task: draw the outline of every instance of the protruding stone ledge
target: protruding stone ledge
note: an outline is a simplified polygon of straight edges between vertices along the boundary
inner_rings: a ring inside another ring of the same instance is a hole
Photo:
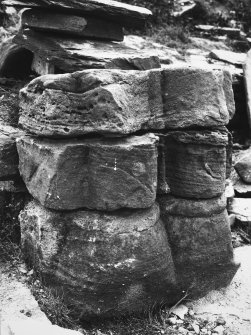
[[[85,208],[103,210],[115,210],[121,208],[148,208],[155,202],[157,185],[157,144],[158,138],[152,134],[140,136],[133,136],[122,139],[106,139],[102,138],[81,140],[41,140],[29,137],[24,137],[18,140],[17,144],[19,156],[19,167],[21,175],[31,195],[46,207],[57,210],[71,210],[79,208]]]
[[[82,211],[63,213],[48,210],[34,202],[30,202],[20,215],[22,238],[22,246],[25,257],[40,273],[45,282],[60,294],[63,288],[65,301],[77,308],[78,317],[109,316],[117,316],[121,314],[136,313],[148,311],[152,305],[165,302],[173,303],[171,297],[175,295],[176,276],[166,233],[163,225],[159,218],[159,207],[155,204],[151,209],[131,211],[125,210],[111,214],[94,211]]]
[[[21,90],[21,109],[20,124],[26,131],[40,136],[51,137],[72,137],[81,136],[91,133],[105,134],[110,136],[130,134],[142,129],[147,130],[176,129],[193,127],[202,128],[214,128],[228,124],[230,116],[233,112],[233,106],[231,81],[227,80],[223,71],[185,67],[172,67],[161,70],[137,71],[105,70],[87,70],[71,74],[55,75],[48,75],[37,78]]]

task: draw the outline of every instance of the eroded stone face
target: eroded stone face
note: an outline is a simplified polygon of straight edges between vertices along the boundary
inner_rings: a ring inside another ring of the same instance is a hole
[[[35,202],[30,202],[20,214],[22,237],[22,246],[26,259],[40,271],[47,284],[63,294],[68,303],[73,304],[82,316],[86,317],[97,316],[108,316],[143,311],[147,310],[151,305],[163,300],[167,301],[174,292],[176,281],[174,267],[166,233],[163,225],[159,218],[159,208],[156,204],[149,209],[133,211],[124,210],[110,214],[94,211],[79,211],[64,213],[47,210]]]
[[[39,77],[34,80],[27,86],[21,90],[21,113],[19,122],[26,131],[39,135],[47,137],[70,137],[79,136],[91,133],[108,134],[129,134],[141,129],[142,124],[146,123],[153,113],[162,113],[161,82],[161,73],[158,71],[152,73],[147,71],[129,71],[103,70],[92,70],[60,75],[50,75]]]
[[[74,137],[92,133],[126,135],[142,129],[147,130],[176,129],[194,127],[208,128],[226,125],[233,113],[234,105],[231,83],[231,79],[224,71],[193,68],[189,67],[170,67],[162,70],[136,71],[108,70],[86,70],[70,74],[41,76],[35,79],[21,91],[21,106],[20,124],[26,131],[38,135],[48,137]]]
[[[70,140],[61,141],[55,140],[41,140],[29,137],[24,137],[17,142],[19,157],[19,170],[30,193],[44,206],[56,210],[71,210],[81,208],[86,208],[104,210],[115,210],[121,208],[147,208],[155,203],[157,183],[157,137],[152,134],[140,136],[133,136],[122,139],[106,139]]]
[[[231,281],[238,267],[233,260],[233,248],[231,242],[231,233],[228,215],[226,209],[226,201],[224,197],[214,199],[200,200],[182,199],[174,197],[170,196],[162,196],[159,200],[161,211],[161,217],[166,228],[172,252],[177,275],[180,281],[191,294],[204,294],[210,290],[225,286]]]
[[[170,129],[176,129],[194,127],[208,128],[222,125],[226,125],[229,121],[229,114],[233,115],[234,102],[231,84],[231,78],[228,72],[220,70],[213,70],[193,67],[175,66],[171,66],[162,70],[162,85],[163,107],[163,113],[160,117],[154,116],[150,121],[148,126],[159,129],[165,128]]]
[[[181,198],[208,199],[221,195],[225,191],[226,169],[226,163],[227,159],[226,148],[228,144],[228,135],[226,130],[216,131],[201,131],[178,131],[168,133],[165,138],[165,161],[164,159],[166,178],[167,182],[172,194]]]

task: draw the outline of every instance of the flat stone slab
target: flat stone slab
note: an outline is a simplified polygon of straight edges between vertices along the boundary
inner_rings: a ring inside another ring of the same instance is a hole
[[[130,211],[126,210],[110,213],[98,211],[76,211],[64,213],[56,211],[50,211],[33,201],[27,205],[20,215],[22,245],[25,259],[40,271],[45,283],[55,292],[64,292],[64,301],[71,305],[80,318],[119,316],[119,314],[134,314],[148,311],[151,306],[166,301],[173,302],[172,297],[177,299],[177,292],[175,292],[176,279],[175,272],[168,240],[163,224],[159,218],[159,208],[156,203],[150,209]]]
[[[122,139],[66,140],[41,140],[25,136],[17,141],[17,145],[19,157],[19,169],[22,177],[31,195],[39,201],[43,206],[57,210],[71,210],[79,208],[85,208],[103,210],[115,210],[121,208],[148,208],[155,202],[157,185],[157,147],[158,137],[151,134],[140,136],[133,136]]]
[[[28,0],[30,1],[22,0],[6,0],[2,3],[7,6],[22,7],[27,8],[31,7],[46,8],[50,10],[71,12],[79,14],[84,14],[88,13],[94,16],[105,18],[119,23],[129,27],[139,27],[144,26],[146,20],[152,16],[152,12],[149,10],[142,7],[134,6],[119,2],[110,0],[55,0]]]
[[[11,268],[10,264],[0,261],[0,278],[1,282],[0,289],[0,302],[1,300],[0,309],[1,321],[7,320],[10,317],[17,317],[25,319],[25,314],[28,312],[32,319],[42,322],[46,324],[50,324],[50,322],[45,315],[40,309],[37,302],[31,293],[31,292],[27,285],[21,282],[20,278],[17,277],[16,272]]]
[[[77,331],[72,330],[63,328],[56,325],[50,325],[50,324],[39,321],[34,320],[30,318],[23,318],[23,319],[15,317],[10,317],[3,323],[2,327],[2,331],[1,335],[31,335],[35,334],[40,335],[48,334],[59,335],[81,335],[81,333]]]
[[[223,71],[213,71],[184,66],[178,67],[170,67],[163,70],[137,71],[105,70],[87,70],[70,74],[40,76],[32,81],[20,92],[20,125],[27,131],[33,134],[46,137],[76,137],[91,133],[124,135],[132,133],[142,129],[147,130],[172,129],[195,127],[209,128],[221,126],[228,124],[234,102],[230,75]]]
[[[246,54],[244,53],[238,53],[226,50],[220,50],[214,49],[216,50],[213,50],[209,53],[209,57],[218,60],[228,63],[238,66],[242,66],[244,63],[246,58]]]
[[[216,291],[210,293],[205,297],[196,301],[190,302],[187,306],[192,307],[198,317],[207,320],[212,321],[216,320],[219,316],[223,316],[226,321],[226,333],[230,335],[250,335],[251,331],[251,288],[250,284],[251,278],[251,266],[250,262],[251,256],[251,246],[246,246],[244,247],[235,248],[235,255],[236,261],[240,262],[241,266],[238,271],[229,287]]]
[[[36,9],[25,10],[22,14],[21,21],[23,27],[41,31],[59,33],[74,36],[78,36],[87,38],[102,39],[113,41],[123,41],[124,36],[122,26],[118,23],[111,22],[111,21],[98,18],[94,18],[88,15],[88,14],[83,17],[75,15],[70,15],[62,13],[55,13],[48,10]]]
[[[36,57],[40,57],[43,61],[55,67],[55,73],[64,73],[78,71],[85,69],[110,68],[129,70],[146,70],[154,68],[160,68],[160,62],[156,53],[151,53],[143,51],[137,51],[134,49],[127,47],[121,43],[111,42],[99,40],[93,40],[80,37],[59,36],[58,34],[44,33],[29,29],[25,29],[19,32],[14,38],[13,41],[17,44],[27,53],[27,50],[33,53]]]

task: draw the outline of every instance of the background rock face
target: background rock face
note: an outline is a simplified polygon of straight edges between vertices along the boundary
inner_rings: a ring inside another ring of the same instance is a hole
[[[16,128],[10,126],[0,125],[0,180],[11,180],[19,178],[18,163],[18,154],[16,144],[16,138],[24,134]]]
[[[40,270],[47,284],[55,288],[59,293],[63,294],[67,301],[74,304],[81,315],[87,317],[98,315],[107,316],[146,310],[154,303],[167,300],[169,296],[175,293],[173,289],[176,282],[172,257],[164,227],[159,218],[159,207],[155,205],[149,209],[137,211],[122,211],[110,215],[101,212],[87,211],[70,212],[66,214],[47,210],[36,203],[31,201],[20,215],[22,235],[22,245],[26,259]]]
[[[122,139],[63,140],[65,141],[51,140],[40,140],[28,137],[24,137],[17,142],[19,157],[19,170],[30,193],[45,207],[58,210],[69,210],[86,207],[91,209],[110,210],[127,207],[132,208],[147,208],[155,203],[157,183],[157,137],[152,134],[140,136],[134,136]]]
[[[228,141],[227,131],[177,131],[168,134],[165,141],[165,154],[166,176],[167,182],[173,195],[188,198],[197,198],[208,199],[218,196],[224,192],[226,175],[226,148]]]

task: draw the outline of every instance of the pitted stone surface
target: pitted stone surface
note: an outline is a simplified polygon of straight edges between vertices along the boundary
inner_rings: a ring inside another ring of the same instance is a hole
[[[226,79],[223,71],[216,71],[185,67],[170,67],[163,70],[138,71],[106,70],[87,70],[70,74],[41,76],[35,79],[21,91],[21,106],[20,125],[27,131],[41,136],[52,137],[68,137],[81,136],[91,133],[125,135],[142,129],[146,130],[173,129],[195,127],[209,128],[226,125],[229,121],[229,113],[232,117],[233,105],[231,81]]]
[[[21,90],[21,113],[19,122],[25,130],[34,134],[49,137],[73,137],[91,133],[108,134],[128,134],[141,129],[143,124],[154,114],[162,113],[161,83],[161,73],[158,71],[154,72],[138,71],[96,70],[89,70],[71,74],[55,75],[48,75],[37,78]]]
[[[24,137],[17,142],[19,157],[19,167],[21,175],[30,193],[44,206],[56,210],[71,210],[79,208],[86,208],[104,210],[115,210],[121,208],[148,208],[155,202],[157,185],[157,144],[158,138],[152,134],[140,136],[133,136],[122,139],[106,139],[102,138],[85,140],[41,140],[29,137]]]

